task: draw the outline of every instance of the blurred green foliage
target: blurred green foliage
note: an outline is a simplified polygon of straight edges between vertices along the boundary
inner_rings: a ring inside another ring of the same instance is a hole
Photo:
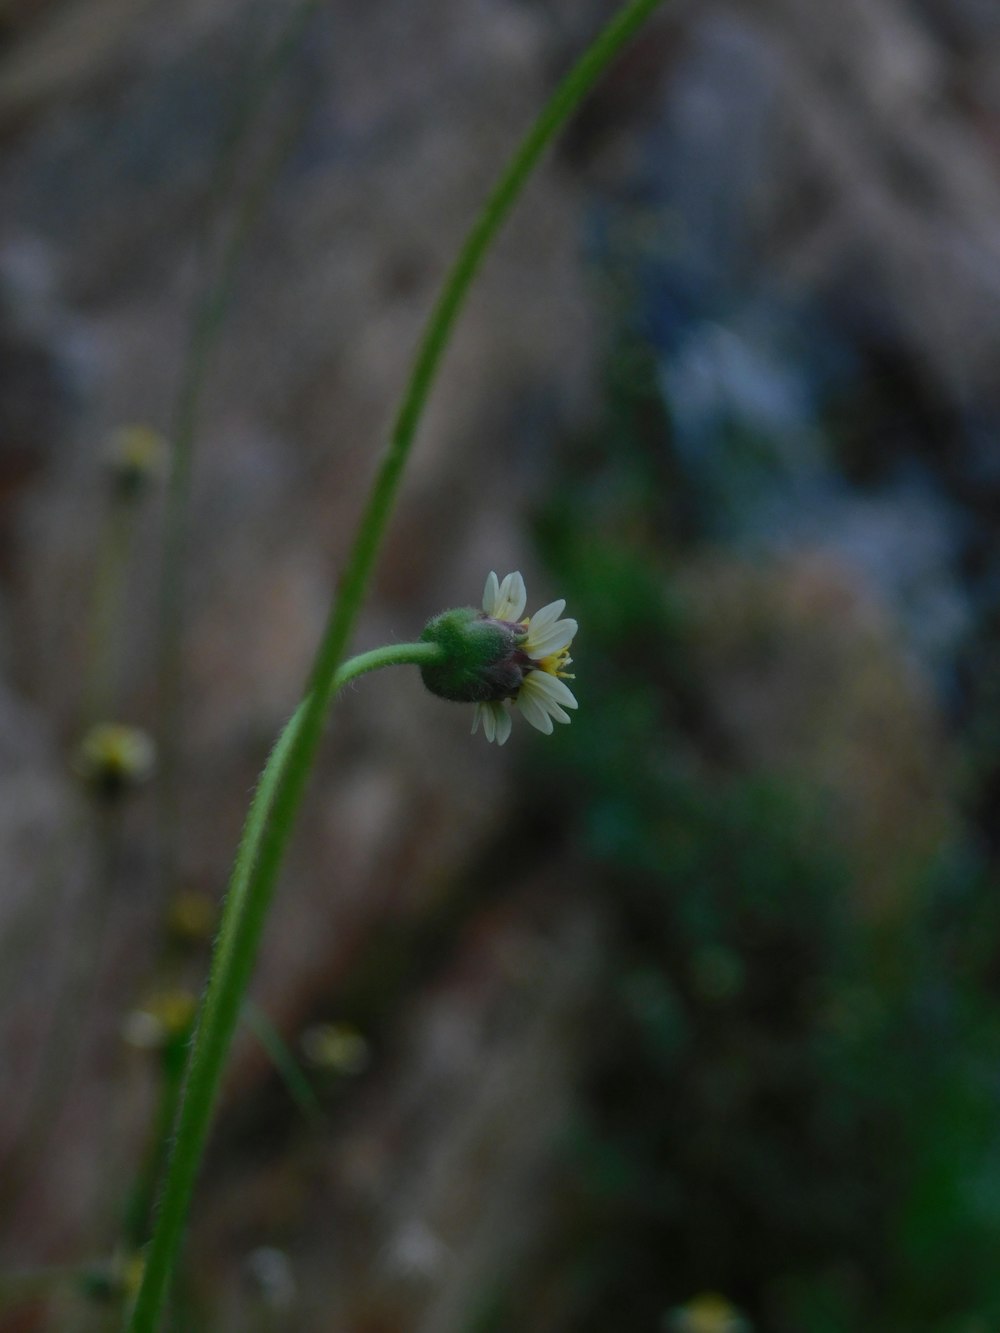
[[[689,659],[685,608],[675,576],[697,539],[672,462],[669,425],[648,355],[631,345],[611,357],[607,417],[589,437],[568,445],[555,495],[536,517],[540,549],[582,629],[575,647],[581,719],[533,757],[530,777],[544,793],[565,792],[582,886],[595,894],[608,927],[607,976],[591,1019],[592,1066],[568,1147],[562,1241],[547,1257],[538,1281],[567,1291],[573,1330],[658,1329],[668,1309],[702,1291],[721,1291],[748,1315],[758,1333],[967,1333],[1000,1327],[1000,1024],[997,878],[984,856],[956,845],[919,870],[903,917],[876,925],[863,918],[844,851],[833,846],[820,793],[738,764]],[[536,1327],[513,1295],[483,1327]]]

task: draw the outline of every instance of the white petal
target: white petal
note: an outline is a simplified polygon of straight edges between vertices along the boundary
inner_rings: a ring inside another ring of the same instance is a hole
[[[564,711],[561,707],[552,700],[540,698],[536,696],[537,700],[545,711],[556,721],[567,724],[571,721],[570,715]]]
[[[517,695],[516,703],[526,720],[534,727],[545,734],[551,734],[553,730],[552,718],[534,693],[526,687],[526,681]]]
[[[512,717],[509,709],[502,706],[500,706],[496,716],[496,742],[498,746],[502,746],[510,736],[512,727]]]
[[[571,691],[562,680],[544,671],[533,671],[524,684],[530,682],[534,691],[556,706],[561,705],[565,707],[574,709],[579,706]]]
[[[490,616],[495,616],[495,607],[499,599],[499,585],[496,573],[492,570],[487,578],[484,590],[482,605],[484,612]]]
[[[563,723],[568,723],[570,718],[550,692],[547,685],[554,679],[546,673],[536,672],[526,679],[521,692],[525,692],[547,713],[556,720]]]
[[[531,656],[537,659],[549,656],[569,646],[577,633],[578,623],[573,619],[563,619],[544,627],[540,633],[529,632],[523,646],[525,651]]]
[[[494,609],[491,614],[497,619],[511,621],[518,621],[523,613],[527,598],[524,582],[520,572],[515,571],[505,576],[500,586]]]
[[[482,719],[484,731],[487,741],[492,742],[495,740],[496,732],[496,717],[494,709],[495,705],[488,703],[482,707]]]
[[[471,730],[471,734],[476,734],[482,718],[482,705],[478,703],[475,704],[473,721]]]
[[[549,604],[533,614],[529,623],[529,630],[542,630],[551,622],[557,619],[565,607],[565,599],[560,599]]]

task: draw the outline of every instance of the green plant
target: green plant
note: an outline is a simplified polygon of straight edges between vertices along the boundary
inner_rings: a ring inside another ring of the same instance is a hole
[[[225,1060],[255,958],[278,873],[322,734],[330,702],[341,685],[363,671],[398,662],[429,663],[440,651],[428,644],[381,649],[341,665],[392,510],[401,478],[433,383],[463,303],[485,256],[550,141],[619,50],[655,10],[661,0],[632,0],[606,27],[554,93],[502,175],[462,247],[431,314],[384,454],[316,657],[304,699],[272,751],[250,811],[233,872],[203,1008],[196,1031],[161,1203],[140,1289],[128,1323],[130,1333],[153,1333],[159,1324]]]

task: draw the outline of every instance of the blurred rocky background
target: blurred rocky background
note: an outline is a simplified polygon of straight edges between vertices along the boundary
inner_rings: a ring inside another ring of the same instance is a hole
[[[340,699],[278,897],[200,1186],[170,1326],[177,1333],[286,1329],[310,1333],[982,1333],[1000,1326],[1000,913],[997,905],[1000,797],[1000,9],[990,0],[706,0],[668,5],[607,76],[531,185],[469,302],[421,434],[355,647],[411,638],[442,607],[477,601],[488,569],[524,571],[532,607],[562,595],[577,618],[578,717],[551,739],[520,726],[502,751],[469,736],[470,712],[427,696],[409,668],[363,679]],[[114,1330],[150,1220],[157,1119],[167,1117],[223,889],[255,776],[299,693],[416,339],[449,261],[502,163],[562,72],[615,7],[604,0],[349,0],[296,6],[252,0],[4,0],[0,24],[0,1330]],[[124,496],[109,459],[132,424],[177,438],[193,367],[204,376],[194,423],[179,709],[164,719],[159,623],[167,482],[152,465],[142,494]],[[100,720],[137,726],[168,743],[170,771],[114,800],[81,778],[80,739]]]

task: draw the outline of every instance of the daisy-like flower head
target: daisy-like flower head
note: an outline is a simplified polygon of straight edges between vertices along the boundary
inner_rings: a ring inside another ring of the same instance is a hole
[[[421,639],[439,644],[446,650],[443,663],[421,669],[426,687],[443,697],[476,704],[472,732],[481,726],[488,740],[502,745],[511,734],[511,704],[517,707],[528,722],[546,735],[552,733],[554,721],[570,722],[566,709],[575,709],[578,703],[565,681],[571,678],[569,649],[577,630],[577,621],[561,617],[566,601],[554,601],[526,619],[524,612],[527,600],[523,577],[516,571],[501,580],[492,571],[486,580],[481,613],[467,607],[444,613],[428,624]]]
[[[569,650],[578,627],[575,619],[560,618],[565,607],[564,598],[550,603],[526,619],[522,619],[528,596],[520,572],[509,573],[501,582],[492,570],[486,581],[482,605],[485,617],[520,625],[525,635],[518,645],[517,655],[522,674],[520,685],[509,697],[530,724],[545,734],[552,734],[554,720],[566,724],[571,720],[565,709],[577,709],[578,703],[564,680],[574,678],[567,669],[572,661]],[[487,739],[502,745],[511,734],[511,713],[504,700],[488,700],[476,704],[473,732],[482,724]]]

